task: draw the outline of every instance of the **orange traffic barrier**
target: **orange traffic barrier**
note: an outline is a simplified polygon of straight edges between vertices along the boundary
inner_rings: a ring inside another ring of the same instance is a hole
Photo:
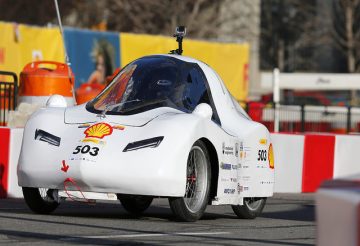
[[[97,96],[116,76],[120,71],[121,69],[120,67],[116,69],[112,75],[106,77],[106,85],[101,84],[97,83],[92,83],[90,82],[82,84],[76,91],[76,98],[77,104],[82,104],[89,101]]]
[[[30,102],[28,103],[36,102],[44,104],[49,96],[56,94],[66,97],[70,100],[72,100],[72,90],[74,82],[74,76],[69,66],[63,63],[48,61],[36,61],[38,62],[33,62],[26,65],[20,75],[19,102]],[[39,97],[46,97],[44,99]]]
[[[106,86],[101,84],[95,83],[83,83],[76,91],[76,98],[77,104],[82,104],[89,101],[97,96],[105,87]]]

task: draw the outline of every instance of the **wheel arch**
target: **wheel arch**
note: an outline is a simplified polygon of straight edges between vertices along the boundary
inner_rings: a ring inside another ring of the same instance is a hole
[[[200,140],[204,143],[207,149],[209,155],[211,167],[211,175],[210,192],[208,204],[211,204],[211,202],[215,197],[217,193],[218,184],[219,170],[219,162],[217,153],[215,148],[211,141],[206,138],[202,138],[198,140]]]

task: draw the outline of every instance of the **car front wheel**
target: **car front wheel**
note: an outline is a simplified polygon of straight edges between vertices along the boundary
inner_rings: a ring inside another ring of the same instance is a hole
[[[192,147],[189,154],[187,162],[187,166],[186,187],[185,196],[176,198],[169,198],[169,201],[171,209],[178,219],[182,221],[191,222],[195,221],[201,218],[206,208],[209,199],[210,183],[211,171],[209,157],[206,147],[203,142],[199,140]]]
[[[58,207],[59,203],[53,199],[53,195],[52,197],[53,190],[49,189],[41,188],[22,187],[24,198],[24,199],[29,208],[34,212],[38,214],[49,214],[51,213]]]
[[[263,198],[258,197],[254,198],[244,198],[244,204],[242,205],[232,205],[232,208],[234,212],[239,218],[246,219],[254,219],[261,214],[266,202],[266,198]]]
[[[151,204],[153,200],[153,197],[144,196],[132,195],[118,195],[118,198],[120,201],[125,210],[135,215],[139,215],[143,213]]]

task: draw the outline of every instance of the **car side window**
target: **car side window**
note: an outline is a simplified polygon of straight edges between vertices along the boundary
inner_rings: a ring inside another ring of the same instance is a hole
[[[190,68],[186,70],[185,77],[185,83],[186,85],[184,89],[183,100],[184,105],[189,111],[193,111],[198,104],[202,103],[206,103],[210,104],[208,93],[206,88],[204,79],[202,75],[196,68],[197,67],[190,67]]]
[[[183,99],[183,104],[191,113],[195,108],[196,106],[202,103],[206,103],[212,107],[213,111],[213,115],[212,120],[220,125],[220,121],[215,108],[214,104],[211,100],[211,94],[207,86],[207,81],[205,76],[202,72],[197,66],[192,65],[187,67],[184,71],[183,78],[186,82],[185,81],[186,86],[184,90]]]

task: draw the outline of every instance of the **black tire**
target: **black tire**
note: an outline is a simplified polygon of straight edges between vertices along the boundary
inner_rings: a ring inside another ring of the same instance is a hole
[[[232,205],[232,208],[234,212],[239,218],[246,219],[254,219],[261,214],[266,202],[266,198],[244,198],[244,205]]]
[[[132,214],[137,215],[141,215],[151,204],[153,200],[153,197],[146,196],[128,195],[118,195],[118,198],[120,201],[125,210]]]
[[[209,156],[208,152],[205,145],[202,141],[198,140],[192,147],[189,154],[187,163],[186,190],[185,197],[169,198],[169,203],[172,211],[179,221],[192,222],[197,220],[201,218],[206,208],[209,198],[210,189],[211,171]],[[198,159],[194,159],[194,155],[196,155]],[[197,196],[198,200],[193,197]],[[195,169],[197,170],[195,174]]]
[[[53,212],[59,205],[59,203],[53,199],[51,194],[53,190],[50,190],[42,188],[36,188],[24,187],[22,188],[24,199],[29,208],[35,213],[40,214],[49,214]]]

